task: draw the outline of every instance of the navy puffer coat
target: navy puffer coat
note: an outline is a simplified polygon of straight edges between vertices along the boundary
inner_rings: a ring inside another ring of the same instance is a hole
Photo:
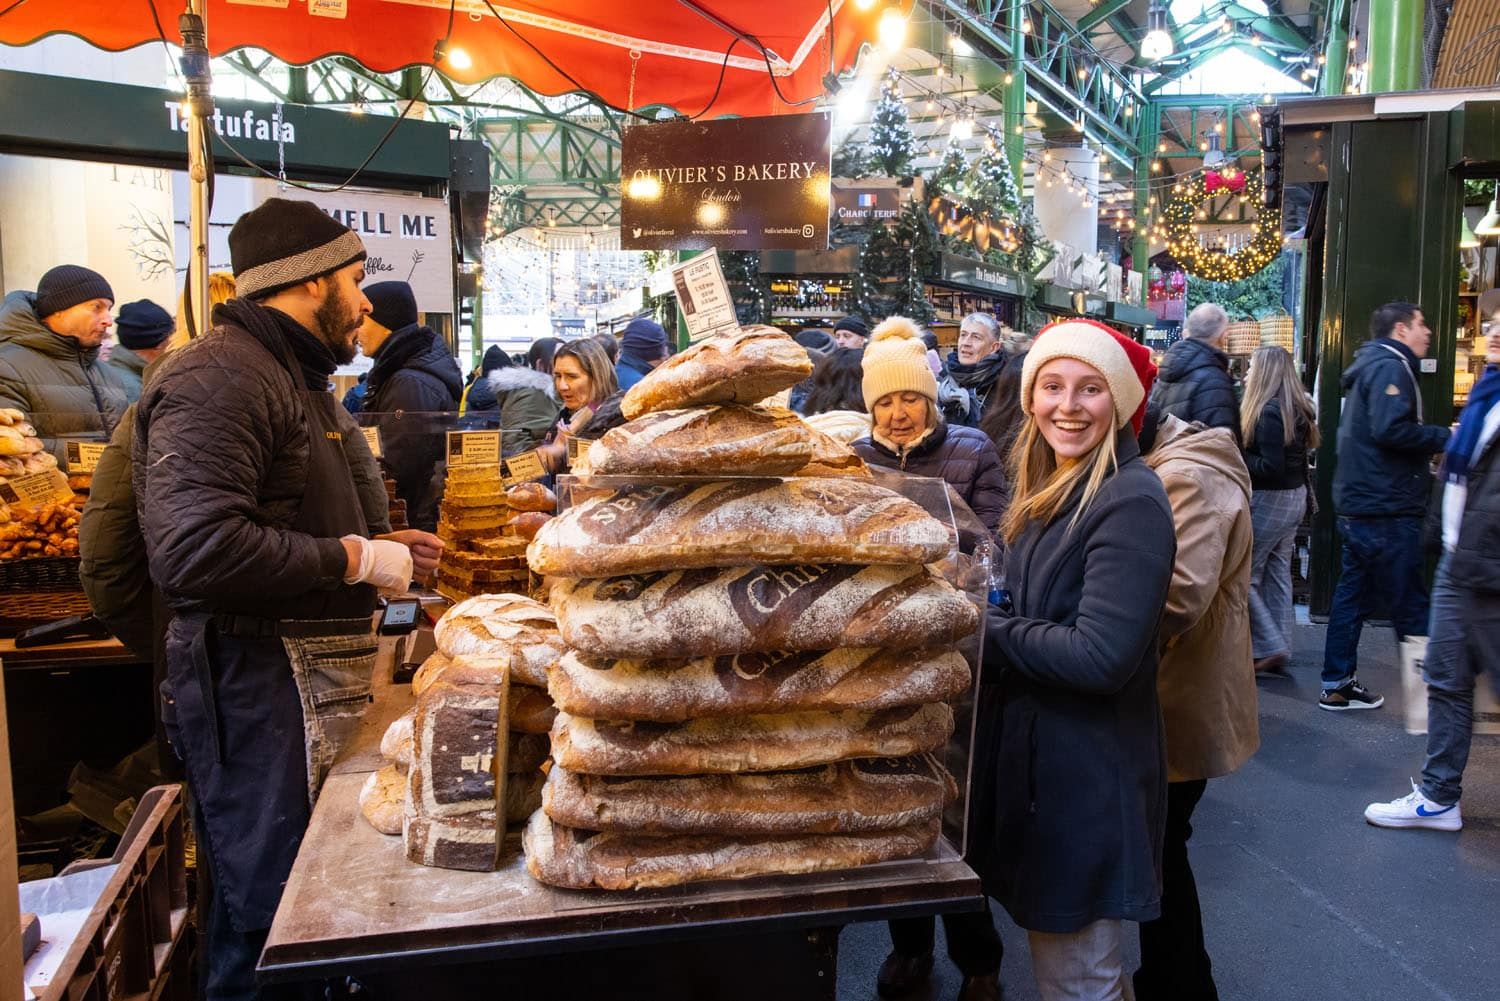
[[[899,470],[911,475],[940,478],[946,481],[994,535],[1008,502],[1009,488],[998,452],[987,436],[973,428],[940,424],[928,436],[909,449],[893,450],[870,436],[856,440],[851,447],[868,463]]]

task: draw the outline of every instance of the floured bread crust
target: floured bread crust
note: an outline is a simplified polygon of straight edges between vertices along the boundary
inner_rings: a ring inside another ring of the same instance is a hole
[[[957,797],[956,783],[931,754],[911,757],[858,759],[792,771],[674,777],[625,777],[580,775],[554,765],[544,788],[543,808],[555,823],[586,830],[655,833],[753,835],[760,834],[842,833],[888,830],[939,818],[945,805]]]
[[[726,475],[761,475],[778,476],[796,472],[812,460],[815,432],[790,410],[725,405],[650,413],[612,429],[591,445],[588,454],[590,473],[598,475],[683,476]]]
[[[971,674],[963,657],[951,649],[933,648],[911,651],[875,648],[847,648],[822,652],[740,654],[688,660],[618,660],[568,652],[549,676],[549,693],[559,709],[572,715],[601,719],[673,722],[712,716],[851,709],[872,710],[950,700],[968,689]]]
[[[555,616],[546,606],[517,593],[478,595],[454,605],[435,625],[434,636],[438,651],[450,657],[467,656],[502,659],[508,662],[515,682],[545,688],[548,670],[566,649],[557,633]]]
[[[785,333],[767,325],[749,325],[732,334],[707,339],[666,360],[634,386],[621,399],[621,413],[629,421],[650,412],[724,403],[754,404],[802,381],[812,373],[812,363],[806,351]]]
[[[410,767],[413,753],[413,725],[416,709],[412,708],[395,720],[387,729],[381,740],[380,749],[382,755],[388,763],[397,767],[403,772]]]
[[[752,478],[670,486],[650,484],[618,489],[609,497],[586,500],[544,526],[528,548],[528,563],[535,573],[575,577],[596,577],[754,563],[921,564],[943,559],[951,545],[944,525],[898,493],[871,482],[846,477],[785,480]]]
[[[616,832],[592,833],[557,825],[542,811],[533,814],[523,836],[527,869],[538,881],[560,887],[616,890],[666,887],[705,879],[736,879],[764,875],[805,873],[847,868],[924,854],[935,844],[940,826],[937,820],[889,831],[852,834],[820,834],[740,837],[716,835],[654,835]]]
[[[385,835],[398,835],[402,833],[403,815],[407,781],[406,776],[392,764],[370,773],[360,791],[358,800],[362,815],[376,830]]]
[[[560,713],[552,730],[552,754],[557,765],[578,773],[594,775],[681,775],[768,771],[807,767],[855,757],[902,757],[939,749],[953,732],[954,720],[951,709],[943,702],[877,711],[812,712],[709,718],[680,723],[627,722],[583,719]]]

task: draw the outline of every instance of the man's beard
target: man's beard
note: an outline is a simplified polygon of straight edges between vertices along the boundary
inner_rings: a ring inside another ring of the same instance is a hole
[[[335,284],[325,302],[317,308],[314,315],[317,336],[329,347],[339,365],[346,365],[353,361],[357,350],[355,335],[363,318]]]

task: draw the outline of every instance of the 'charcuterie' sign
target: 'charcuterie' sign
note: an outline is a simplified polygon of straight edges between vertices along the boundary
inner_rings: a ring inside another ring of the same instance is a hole
[[[830,177],[830,121],[826,113],[693,122],[676,121],[627,129],[622,143],[622,247],[626,249],[705,249],[738,250],[827,248]]]

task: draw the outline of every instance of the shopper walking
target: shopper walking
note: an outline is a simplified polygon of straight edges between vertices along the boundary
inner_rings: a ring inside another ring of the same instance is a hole
[[[550,376],[528,367],[511,364],[508,356],[497,346],[491,346],[484,355],[480,376],[468,392],[465,425],[476,427],[498,427],[501,432],[502,454],[509,456],[528,451],[546,439],[562,408]]]
[[[667,335],[661,325],[648,318],[636,318],[627,325],[619,343],[619,359],[615,366],[619,390],[628,390],[669,356],[669,347]]]
[[[564,472],[569,468],[568,442],[575,435],[595,437],[587,432],[600,406],[618,392],[615,372],[602,348],[589,338],[566,343],[558,349],[552,359],[552,372],[555,391],[563,406],[560,418],[546,442],[537,449],[543,463],[552,474]]]
[[[272,198],[239,219],[228,238],[240,298],[217,307],[214,330],[175,352],[148,383],[135,416],[132,469],[151,576],[174,614],[167,633],[163,711],[172,744],[187,769],[202,870],[213,874],[211,899],[201,906],[208,971],[201,989],[213,1001],[261,997],[254,970],[325,771],[358,720],[357,699],[324,700],[330,690],[356,694],[369,686],[375,646],[370,617],[379,594],[405,594],[414,573],[434,570],[443,542],[421,531],[405,531],[372,538],[344,441],[363,441],[326,387],[333,368],[354,358],[356,332],[369,305],[360,289],[365,251],[357,235],[309,202]],[[368,449],[358,448],[362,466],[371,463]]]
[[[0,405],[25,412],[43,440],[62,457],[60,438],[109,436],[129,404],[123,375],[99,360],[101,345],[112,323],[110,315],[114,294],[103,276],[89,268],[61,264],[43,275],[35,292],[17,291],[6,295],[0,306]]]
[[[1449,428],[1423,423],[1423,406],[1418,379],[1420,359],[1426,355],[1432,337],[1419,305],[1393,301],[1373,311],[1370,340],[1360,348],[1341,380],[1344,397],[1337,438],[1338,461],[1333,484],[1333,496],[1342,544],[1340,573],[1332,600],[1326,636],[1320,707],[1328,710],[1373,709],[1383,705],[1383,697],[1366,689],[1357,679],[1357,646],[1366,616],[1386,599],[1397,639],[1427,635],[1428,596],[1423,577],[1421,527],[1429,492],[1428,460],[1449,441]]]
[[[1443,551],[1434,581],[1431,606],[1431,632],[1423,668],[1427,683],[1428,727],[1427,752],[1420,785],[1414,782],[1411,793],[1389,803],[1370,803],[1364,815],[1372,825],[1395,828],[1421,827],[1455,832],[1462,828],[1462,780],[1471,748],[1476,677],[1485,671],[1500,694],[1500,490],[1500,304],[1500,292],[1489,292],[1490,302],[1481,301],[1481,309],[1488,314],[1485,372],[1471,390],[1456,433],[1449,442],[1443,460],[1439,501],[1434,511]]]
[[[861,398],[869,412],[868,433],[851,444],[864,461],[913,475],[941,478],[982,523],[984,532],[994,536],[1007,494],[1004,473],[992,444],[977,430],[944,424],[938,409],[938,385],[920,329],[910,318],[890,316],[876,327],[862,357]],[[963,1001],[997,998],[1003,947],[988,907],[984,911],[943,915],[950,957],[964,978],[959,997]],[[909,995],[927,983],[933,967],[935,923],[931,917],[890,921],[892,948],[877,977],[877,991],[885,998]],[[960,547],[970,553],[983,533],[962,515],[970,527],[960,531]],[[855,354],[843,348],[834,356]]]
[[[907,317],[890,317],[876,327],[862,359],[862,399],[871,416],[871,433],[851,445],[866,462],[916,475],[944,479],[993,535],[997,531],[1008,497],[1005,473],[993,444],[977,429],[944,424],[938,410],[938,385],[927,359],[920,328]]]
[[[1157,688],[1157,629],[1172,577],[1176,544],[1171,510],[1162,483],[1141,458],[1135,434],[1154,372],[1146,348],[1091,320],[1067,320],[1044,327],[1024,363],[1021,397],[1026,416],[1013,459],[1013,500],[1002,523],[1013,610],[991,608],[986,630],[985,688],[997,687],[1000,722],[990,783],[995,803],[990,850],[980,864],[986,888],[1029,933],[1034,972],[1044,1000],[1115,1001],[1124,995],[1123,921],[1150,921],[1160,914],[1161,850],[1166,809],[1165,763]]]
[[[972,400],[969,423],[975,427],[982,421],[984,414],[997,405],[999,377],[1010,359],[1003,349],[1002,330],[999,321],[989,313],[974,312],[961,320],[956,351],[949,353],[946,359],[946,370],[957,386],[969,393]]]
[[[1170,347],[1163,358],[1152,400],[1163,414],[1171,414],[1189,423],[1197,422],[1209,427],[1238,428],[1236,395],[1224,348],[1229,320],[1224,310],[1216,304],[1204,303],[1189,312],[1184,327],[1185,336]]]
[[[1295,535],[1308,507],[1308,455],[1321,441],[1312,404],[1298,378],[1291,357],[1282,347],[1270,345],[1257,349],[1251,357],[1240,414],[1240,434],[1252,489],[1251,502],[1254,543],[1249,604],[1255,671],[1281,671],[1290,658],[1294,612],[1292,596],[1291,564],[1295,549]]]
[[[1192,818],[1210,780],[1236,770],[1259,746],[1257,696],[1251,660],[1251,631],[1247,597],[1251,587],[1252,545],[1251,481],[1232,430],[1210,429],[1167,415],[1141,436],[1146,460],[1165,486],[1176,529],[1176,556],[1160,629],[1157,687],[1165,729],[1168,784],[1160,917],[1140,924],[1141,966],[1133,977],[1136,1001],[1216,1001],[1218,996],[1205,943],[1200,902],[1188,852]],[[1157,416],[1153,410],[1147,417],[1148,427]]]
[[[132,404],[140,398],[145,368],[164,352],[169,338],[175,329],[175,320],[163,308],[148,299],[122,305],[116,319],[115,326],[118,342],[110,353],[107,364],[118,372],[124,384],[127,398]]]

